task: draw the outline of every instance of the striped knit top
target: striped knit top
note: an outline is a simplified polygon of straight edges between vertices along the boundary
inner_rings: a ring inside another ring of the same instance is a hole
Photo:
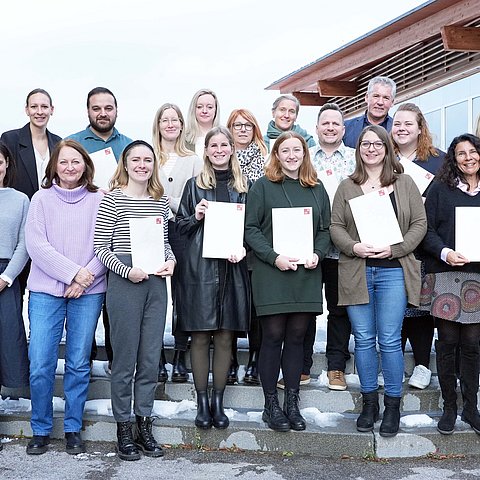
[[[104,196],[98,210],[94,239],[94,250],[96,255],[105,266],[123,278],[127,278],[132,268],[120,261],[117,255],[127,255],[131,254],[129,218],[142,218],[150,216],[159,216],[163,217],[164,231],[165,260],[176,260],[168,241],[168,217],[169,211],[168,198],[164,194],[160,200],[155,200],[151,197],[139,199],[128,196],[118,188]]]

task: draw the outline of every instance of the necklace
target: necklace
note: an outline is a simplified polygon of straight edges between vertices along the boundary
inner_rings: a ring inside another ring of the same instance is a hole
[[[374,189],[381,184],[379,184],[380,176],[373,181],[369,178],[368,179],[365,183],[367,185],[371,187],[371,189]]]
[[[415,155],[417,151],[417,149],[414,149],[410,154],[406,155],[403,155],[408,159],[415,158],[416,155]]]

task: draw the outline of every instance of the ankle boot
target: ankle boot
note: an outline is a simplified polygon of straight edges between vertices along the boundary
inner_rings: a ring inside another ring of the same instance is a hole
[[[289,420],[284,413],[280,407],[277,393],[276,391],[271,393],[267,392],[264,392],[265,400],[265,405],[264,410],[262,414],[262,420],[267,423],[268,427],[273,430],[278,431],[285,432],[290,430],[290,424]]]
[[[380,435],[384,437],[390,437],[394,436],[398,433],[400,420],[400,407],[401,397],[391,397],[386,394],[384,396],[384,404],[385,408],[384,410],[382,422],[380,426]]]
[[[453,434],[457,416],[457,395],[456,391],[457,381],[455,370],[456,344],[451,344],[437,340],[435,344],[437,368],[437,372],[443,400],[443,413],[437,425],[437,429],[441,434],[448,435]]]
[[[237,356],[237,340],[235,336],[232,345],[231,360],[230,367],[228,372],[227,381],[227,385],[233,385],[238,383],[238,370],[239,366]]]
[[[374,423],[379,420],[379,408],[378,391],[373,391],[375,392],[362,393],[362,398],[363,404],[361,413],[357,419],[356,425],[359,432],[368,432],[373,431],[374,427]]]
[[[151,457],[159,457],[163,456],[163,452],[161,448],[157,443],[153,435],[152,430],[152,426],[154,419],[150,417],[145,417],[136,415],[135,434],[134,433],[135,442],[136,446],[143,451],[144,455]]]
[[[244,379],[244,383],[250,385],[258,385],[260,384],[257,367],[258,351],[256,350],[250,350],[249,355],[249,359],[248,364],[246,368]]]
[[[184,383],[188,381],[188,371],[186,367],[185,360],[185,353],[187,352],[175,349],[174,354],[172,372],[171,378],[172,382],[177,383]]]
[[[161,352],[161,356],[159,365],[158,380],[159,383],[164,383],[168,381],[168,372],[166,368],[166,363],[165,351],[163,347],[162,346]]]
[[[209,406],[208,395],[207,391],[196,391],[197,399],[197,414],[195,419],[195,423],[196,427],[203,429],[208,429],[212,427],[212,418]]]
[[[129,461],[134,460],[140,460],[140,454],[137,447],[134,442],[132,432],[132,426],[130,422],[117,422],[117,437],[118,441],[117,446],[117,452],[120,459]]]
[[[224,390],[212,390],[211,407],[210,407],[213,424],[214,427],[218,429],[226,429],[229,425],[229,420],[227,416],[224,412],[223,406],[223,402]]]
[[[478,343],[476,344],[461,344],[460,361],[460,382],[463,400],[463,409],[461,419],[470,425],[476,433],[480,435],[480,417],[477,406],[478,399],[477,398],[479,386],[479,372],[480,348]]]
[[[299,389],[293,389],[287,388],[285,390],[284,399],[283,410],[290,424],[290,428],[297,431],[305,430],[306,426],[305,420],[300,413],[299,406]]]

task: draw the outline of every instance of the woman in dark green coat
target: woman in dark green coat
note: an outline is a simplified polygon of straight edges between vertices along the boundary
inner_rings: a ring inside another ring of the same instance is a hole
[[[326,191],[319,181],[309,156],[308,148],[302,136],[294,132],[285,132],[275,141],[264,177],[257,180],[250,190],[247,202],[245,240],[255,253],[252,277],[252,288],[254,304],[262,326],[262,341],[259,359],[259,370],[265,397],[265,407],[262,418],[270,428],[280,431],[303,430],[306,426],[298,407],[299,385],[303,361],[303,341],[308,325],[314,316],[322,313],[322,278],[319,264],[330,248],[329,226],[330,222],[330,205]],[[313,227],[313,250],[303,265],[299,260],[273,248],[272,208],[310,207]],[[285,379],[285,398],[283,412],[279,405],[276,388],[280,365]]]

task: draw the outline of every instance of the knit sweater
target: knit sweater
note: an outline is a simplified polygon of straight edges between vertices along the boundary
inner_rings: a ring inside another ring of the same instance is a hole
[[[11,260],[2,274],[13,282],[23,268],[28,260],[28,254],[25,245],[25,236],[24,231],[29,205],[28,197],[24,194],[11,188],[0,188],[0,222],[2,234],[0,236],[0,258]]]
[[[27,250],[32,260],[31,268],[26,287],[31,291],[46,293],[54,296],[61,297],[72,282],[78,271],[83,267],[87,268],[95,277],[93,284],[85,290],[85,294],[103,293],[106,289],[105,268],[101,262],[95,257],[93,249],[93,239],[95,223],[95,219],[103,194],[99,192],[89,192],[83,185],[72,190],[62,188],[54,184],[51,188],[42,189],[34,194],[28,214],[25,231]]]
[[[96,223],[94,241],[95,254],[107,268],[123,278],[127,278],[132,268],[121,261],[117,255],[131,255],[130,230],[129,218],[142,218],[150,216],[163,217],[165,260],[176,260],[168,240],[168,217],[169,211],[168,200],[165,194],[159,201],[149,197],[140,199],[131,197],[125,194],[121,189],[117,188],[104,196],[99,209]]]
[[[455,208],[460,206],[465,207],[480,207],[480,193],[472,196],[464,192],[458,188],[450,189],[445,183],[435,180],[429,189],[425,203],[428,225],[427,233],[422,243],[422,248],[425,253],[424,257],[426,273],[436,273],[449,271],[480,272],[480,262],[475,262],[469,263],[461,267],[452,267],[441,259],[441,252],[443,248],[450,248],[455,250]]]

